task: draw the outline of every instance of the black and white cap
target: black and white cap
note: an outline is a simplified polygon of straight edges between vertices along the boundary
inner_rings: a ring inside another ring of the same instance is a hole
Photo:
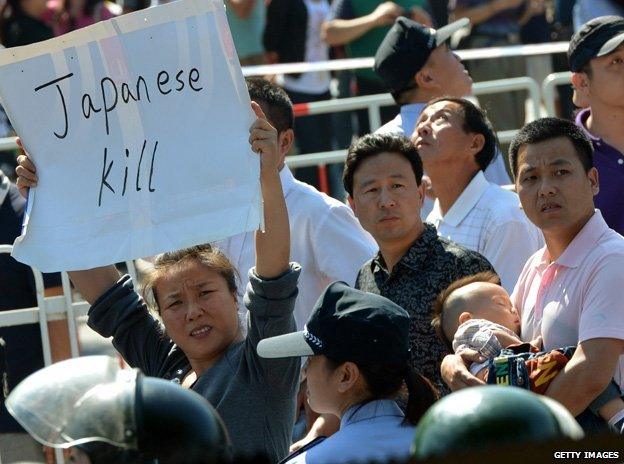
[[[404,17],[399,17],[386,35],[375,54],[374,69],[386,86],[392,92],[400,92],[408,88],[413,80],[415,74],[424,66],[430,55],[437,47],[446,41],[457,31],[469,25],[468,18],[462,18],[436,30]]]
[[[354,289],[343,282],[335,282],[330,284],[316,302],[312,314],[303,331],[283,335],[261,340],[256,348],[259,356],[266,358],[277,358],[320,355],[324,355],[336,360],[358,362],[363,364],[378,363],[402,365],[409,360],[409,315],[404,309],[384,297]]]
[[[624,43],[624,17],[618,16],[602,16],[593,19],[584,24],[574,35],[570,41],[568,52],[568,59],[571,71],[578,72],[593,58],[604,56],[614,51],[620,44]]]

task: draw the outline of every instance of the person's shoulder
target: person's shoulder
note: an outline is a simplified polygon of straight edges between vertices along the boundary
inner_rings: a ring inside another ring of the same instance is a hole
[[[355,286],[359,289],[365,291],[371,291],[366,288],[369,284],[369,282],[374,282],[372,269],[374,257],[365,262],[360,268],[357,274],[356,278],[356,282]]]
[[[385,124],[379,128],[374,132],[375,134],[386,135],[405,135],[404,127],[403,129],[402,124],[402,117],[400,112],[396,117]]]
[[[439,251],[447,255],[449,255],[460,261],[464,260],[468,260],[481,259],[487,261],[481,254],[477,252],[446,238],[438,236],[436,241],[438,246],[437,247]]]
[[[614,230],[609,228],[600,239],[596,245],[592,250],[590,254],[594,261],[601,262],[605,260],[609,260],[615,262],[621,262],[624,266],[624,237]]]
[[[305,210],[307,214],[314,214],[327,213],[334,209],[350,211],[350,208],[344,203],[318,190],[313,186],[295,179],[291,188],[292,195],[287,195],[286,200],[289,209],[296,209]]]
[[[517,193],[511,191],[489,181],[489,185],[480,202],[481,206],[489,211],[490,217],[498,223],[509,222],[520,222],[525,223],[530,222],[522,209],[520,201]]]
[[[446,258],[455,266],[454,271],[459,275],[470,275],[484,271],[495,271],[490,262],[484,256],[478,252],[467,248],[443,237],[439,237],[440,246]]]

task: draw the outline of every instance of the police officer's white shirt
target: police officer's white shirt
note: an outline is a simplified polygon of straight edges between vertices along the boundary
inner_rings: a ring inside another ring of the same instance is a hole
[[[444,216],[441,212],[439,202],[435,201],[434,208],[426,220],[436,227],[439,235],[480,253],[488,259],[500,277],[504,288],[511,294],[525,263],[544,244],[542,232],[529,221],[521,207],[517,194],[487,181],[482,171],[479,171]]]
[[[415,433],[415,427],[403,424],[404,416],[401,410],[393,400],[377,400],[363,405],[351,406],[342,417],[339,431],[325,440],[301,454],[288,461],[287,464],[363,463],[374,462],[385,462],[391,459],[404,460],[408,458]]]
[[[375,132],[379,133],[401,135],[411,137],[416,127],[416,123],[427,103],[415,103],[401,106],[399,114],[392,120],[387,123]],[[510,184],[511,180],[507,172],[504,159],[497,147],[497,152],[495,157],[485,171],[485,176],[487,180],[495,184],[500,185]],[[425,220],[433,208],[433,200],[426,198],[421,211],[421,218]]]
[[[295,179],[286,165],[280,172],[280,176],[287,206],[290,226],[291,255],[290,260],[299,263],[302,269],[298,285],[299,291],[294,312],[298,330],[302,330],[318,297],[330,282],[339,280],[353,286],[360,267],[376,253],[378,248],[372,237],[363,230],[349,206],[318,191],[313,187]],[[238,268],[243,283],[239,287],[239,312],[245,317],[247,312],[243,304],[242,293],[248,284],[248,272],[255,264],[255,243],[253,231],[226,239],[216,244]]]

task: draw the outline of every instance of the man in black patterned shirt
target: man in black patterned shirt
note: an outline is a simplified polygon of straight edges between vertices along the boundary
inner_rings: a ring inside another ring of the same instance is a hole
[[[384,296],[403,307],[411,315],[410,328],[411,362],[413,367],[430,379],[442,395],[450,391],[440,376],[440,363],[448,351],[431,326],[433,302],[439,293],[455,280],[484,271],[494,271],[489,262],[481,255],[438,236],[434,226],[422,222],[420,215],[424,194],[422,161],[414,145],[406,137],[387,134],[368,134],[354,142],[349,149],[343,177],[344,186],[349,195],[348,200],[362,227],[372,235],[381,250],[374,258],[363,265],[357,276],[356,285],[359,289]],[[339,420],[327,413],[319,417],[305,437],[291,447],[291,452],[319,436],[329,436],[339,429]]]
[[[432,305],[437,295],[452,282],[462,277],[493,269],[489,262],[481,255],[438,236],[434,226],[421,222],[420,213],[425,188],[422,183],[422,163],[416,148],[408,139],[399,136],[370,134],[363,137],[353,143],[348,152],[343,179],[345,188],[349,195],[349,201],[362,226],[375,238],[380,250],[374,258],[362,266],[355,285],[362,290],[382,295],[401,306],[410,313],[411,362],[413,366],[432,381],[442,395],[449,392],[440,375],[440,364],[447,351],[431,327]]]

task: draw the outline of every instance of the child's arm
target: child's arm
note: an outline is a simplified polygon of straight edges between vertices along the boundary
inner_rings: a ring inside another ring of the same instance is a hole
[[[509,346],[517,344],[522,343],[519,337],[511,334],[505,331],[498,329],[493,329],[492,332],[499,342],[503,348],[509,347]]]

